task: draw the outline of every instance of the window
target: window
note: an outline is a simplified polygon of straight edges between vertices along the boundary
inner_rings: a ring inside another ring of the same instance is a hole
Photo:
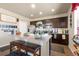
[[[1,15],[1,21],[10,22],[16,23],[16,18],[14,17],[2,14]]]

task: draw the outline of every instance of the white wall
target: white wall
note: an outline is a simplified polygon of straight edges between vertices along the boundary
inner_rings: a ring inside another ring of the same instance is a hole
[[[0,13],[4,14],[15,17],[16,18],[18,18],[24,20],[29,20],[29,19],[23,16],[13,12],[2,8],[0,8]]]
[[[6,10],[2,8],[0,8],[0,14],[3,14],[11,16],[17,18],[19,18],[20,21],[24,22],[26,26],[29,26],[30,22],[29,24],[29,19],[23,16],[17,14],[13,12]],[[15,37],[9,34],[4,32],[0,32],[0,47],[4,46],[8,44],[12,41],[16,39],[13,38]],[[17,23],[17,25],[18,25],[18,24]],[[20,25],[21,25],[21,24],[20,23]],[[26,28],[27,30],[27,27]]]
[[[74,44],[73,40],[73,36],[77,34],[77,16],[75,11],[73,12],[70,10],[72,9],[71,7],[68,13],[69,14],[68,17],[68,23],[69,35],[69,47],[71,51],[73,54],[74,56],[75,47],[72,45]],[[70,27],[70,14],[72,14],[72,27]],[[78,17],[79,17],[79,16],[78,15]]]
[[[29,22],[29,18],[27,18],[23,16],[13,12],[2,8],[0,8],[0,14],[3,14],[11,16],[16,18],[20,18],[18,19],[24,21],[29,24],[27,25],[31,24]]]
[[[18,24],[19,31],[20,31],[23,37],[23,34],[28,32],[27,27],[27,26],[26,22],[22,21],[21,20]]]
[[[51,16],[43,17],[35,19],[30,19],[30,21],[42,20],[48,19],[61,17],[68,16],[68,13],[64,13],[60,14],[54,15]]]
[[[4,46],[9,45],[10,42],[14,40],[14,35],[11,35],[11,32],[5,32],[1,29],[3,28],[0,28],[0,47]],[[8,23],[0,21],[0,25],[17,25],[13,23]],[[11,31],[13,28],[10,28]],[[5,27],[4,29],[6,29]],[[8,28],[7,29],[8,31]],[[16,30],[16,29],[15,28],[15,30]]]
[[[70,27],[70,14],[72,14],[72,17],[73,17],[73,13],[71,13],[71,9],[70,9],[68,13],[69,14],[68,19],[68,23],[69,35],[69,47],[72,52],[73,50],[73,39],[72,41],[74,34],[74,19],[72,18],[72,27]]]
[[[6,32],[4,32],[0,30],[0,47],[2,47],[10,44],[10,42],[14,40],[14,36]]]

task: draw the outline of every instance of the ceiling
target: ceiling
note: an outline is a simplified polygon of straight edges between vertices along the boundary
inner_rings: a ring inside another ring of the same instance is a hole
[[[0,3],[0,8],[3,8],[11,11],[24,16],[31,19],[34,19],[42,17],[50,16],[58,14],[65,13],[69,10],[71,4],[67,3],[35,3],[36,8],[32,8],[31,5],[31,3]],[[56,10],[52,12],[51,9],[55,9]],[[42,13],[42,15],[39,14],[40,10]],[[34,15],[31,15],[32,14]]]

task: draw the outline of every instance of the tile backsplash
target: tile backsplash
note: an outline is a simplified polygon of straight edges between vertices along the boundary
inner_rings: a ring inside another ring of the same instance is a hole
[[[6,32],[11,33],[13,35],[15,32],[17,28],[17,25],[15,24],[8,23],[4,22],[0,22],[0,30]]]

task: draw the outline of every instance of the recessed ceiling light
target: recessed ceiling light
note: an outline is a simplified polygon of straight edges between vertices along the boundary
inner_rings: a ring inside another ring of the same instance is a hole
[[[42,15],[44,13],[40,12],[39,14]]]
[[[31,4],[31,7],[34,8],[37,6],[35,4]]]
[[[31,14],[31,17],[35,15]]]
[[[52,12],[56,11],[54,10],[56,9],[51,9]]]

